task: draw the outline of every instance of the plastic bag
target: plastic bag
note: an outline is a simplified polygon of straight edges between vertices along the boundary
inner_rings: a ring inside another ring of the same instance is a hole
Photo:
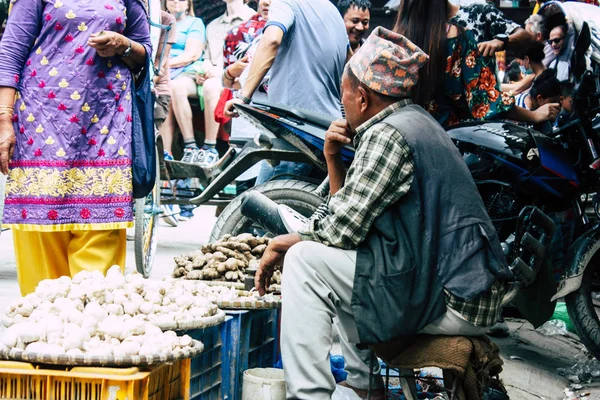
[[[570,332],[575,333],[575,329],[569,316],[565,303],[560,302],[556,304],[555,310],[550,320],[559,320],[565,322],[565,328]]]
[[[351,389],[341,386],[337,385],[335,391],[332,395],[332,400],[361,400],[361,398]]]
[[[560,335],[565,335],[568,333],[565,322],[561,320],[554,319],[545,323],[540,327],[535,330],[542,334],[547,336]]]
[[[584,353],[579,353],[576,357],[577,363],[569,368],[558,368],[557,370],[558,374],[566,378],[573,383],[589,383],[595,378],[600,378],[600,362]]]

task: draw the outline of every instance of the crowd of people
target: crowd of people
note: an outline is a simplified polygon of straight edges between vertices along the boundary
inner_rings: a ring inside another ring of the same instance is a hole
[[[106,270],[114,264],[125,266],[125,229],[132,226],[132,78],[152,59],[154,65],[155,121],[164,142],[164,158],[171,161],[178,131],[183,142],[181,161],[209,168],[218,162],[217,140],[237,135],[229,120],[238,116],[234,106],[265,96],[269,101],[329,115],[337,119],[326,132],[325,149],[331,192],[323,211],[299,232],[274,238],[266,250],[256,276],[256,287],[262,294],[274,266],[283,264],[282,353],[289,399],[329,399],[335,387],[328,362],[333,323],[338,327],[349,376],[346,384],[362,396],[371,384],[378,390],[373,398],[382,398],[382,380],[370,381],[370,351],[356,345],[383,342],[416,334],[481,335],[498,321],[502,299],[510,275],[495,231],[467,167],[444,129],[466,120],[509,119],[547,133],[571,117],[573,88],[581,69],[594,69],[600,60],[597,7],[580,3],[547,2],[521,28],[487,2],[461,6],[445,0],[400,0],[393,30],[371,26],[369,0],[259,0],[254,10],[242,0],[225,0],[227,10],[207,25],[195,15],[193,0],[166,0],[160,14],[160,24],[170,27],[153,46],[144,0],[106,0],[98,3],[73,0],[15,0],[0,46],[0,171],[8,176],[3,224],[13,229],[18,276],[23,294],[31,293],[39,280],[73,274],[82,269]],[[261,183],[281,174],[309,175],[311,166],[282,162],[275,169],[264,162],[256,182]],[[501,85],[494,54],[509,49],[519,59]],[[204,115],[205,139],[199,144],[194,134],[192,103],[196,101]],[[339,152],[348,143],[357,149],[352,165],[346,170]],[[587,48],[580,49],[586,31],[591,35]],[[193,211],[183,209],[179,218],[189,217]]]
[[[271,0],[258,1],[255,12],[243,0],[225,1],[228,9],[206,27],[200,18],[194,17],[193,2],[168,0],[165,12],[176,18],[173,28],[177,33],[160,81],[170,84],[169,93],[158,97],[156,116],[163,142],[165,159],[173,160],[173,140],[184,142],[180,161],[198,164],[209,169],[218,161],[217,140],[244,134],[247,127],[237,128],[229,122],[234,113],[232,104],[253,98],[264,99],[337,117],[341,116],[340,92],[333,77],[340,76],[341,67],[359,48],[369,30],[371,3],[367,0],[342,0],[337,3],[337,12],[327,24],[318,10],[299,7],[284,10],[283,14],[274,13]],[[531,125],[547,134],[556,126],[558,115],[566,122],[565,110],[559,103],[560,97],[567,98],[575,76],[570,70],[575,35],[571,33],[568,41],[566,32],[576,31],[573,23],[554,15],[535,14],[521,26],[509,20],[492,4],[476,2],[463,6],[446,1],[425,2],[421,9],[406,7],[407,2],[400,2],[395,31],[401,33],[425,50],[432,60],[420,73],[420,78],[429,84],[416,86],[412,93],[413,100],[424,107],[446,128],[462,121],[501,118]],[[261,184],[275,177],[288,175],[308,176],[311,172],[311,165],[283,162],[274,167],[263,161],[256,179],[249,184]],[[535,78],[541,74],[540,65],[551,70],[562,89],[559,95],[543,89],[540,99],[531,100],[530,93]],[[506,73],[507,80],[498,85],[495,53],[508,49],[517,56]],[[174,225],[193,216],[193,206],[182,206],[179,214],[170,206],[163,206],[165,220]],[[204,117],[204,139],[200,146],[195,136],[191,103],[198,103]],[[331,29],[341,18],[345,26],[345,34],[337,36]],[[283,41],[289,22],[294,22],[294,34]],[[190,189],[188,180],[176,182],[179,190]],[[271,26],[283,27],[283,36],[279,30],[266,29]],[[240,182],[240,188],[247,188],[247,182]],[[435,12],[429,12],[428,6],[435,6]],[[270,46],[260,46],[261,42],[269,42]]]

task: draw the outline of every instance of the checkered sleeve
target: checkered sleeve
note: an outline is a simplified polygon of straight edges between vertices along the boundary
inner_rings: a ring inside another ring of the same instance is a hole
[[[348,171],[344,186],[330,198],[327,209],[321,210],[320,218],[313,218],[305,230],[299,232],[303,239],[315,241],[331,246],[348,249],[355,248],[365,239],[374,221],[388,207],[407,193],[413,180],[414,166],[410,149],[399,131],[386,123],[377,123],[367,130],[361,139],[355,155],[354,161]]]
[[[504,284],[498,281],[496,281],[489,290],[469,301],[464,300],[445,290],[446,300],[446,305],[460,314],[469,322],[476,326],[487,327],[494,325],[498,318],[500,312],[505,289]]]

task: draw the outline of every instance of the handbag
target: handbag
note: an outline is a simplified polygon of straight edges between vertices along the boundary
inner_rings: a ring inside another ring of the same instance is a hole
[[[149,59],[147,54],[146,63],[137,77],[133,79],[132,90],[132,159],[133,193],[133,198],[144,198],[151,192],[155,185],[157,169],[156,160],[155,134],[154,119],[154,96],[151,90],[149,67]]]

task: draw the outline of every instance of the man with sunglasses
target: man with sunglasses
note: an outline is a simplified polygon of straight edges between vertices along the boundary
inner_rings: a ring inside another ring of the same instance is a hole
[[[549,38],[547,42],[548,46],[551,47],[555,59],[549,64],[549,68],[553,68],[556,69],[556,76],[559,81],[566,81],[570,80],[570,60],[572,53],[571,47],[569,45],[569,38],[567,37],[568,29],[568,25],[560,25],[555,27],[550,31]]]

